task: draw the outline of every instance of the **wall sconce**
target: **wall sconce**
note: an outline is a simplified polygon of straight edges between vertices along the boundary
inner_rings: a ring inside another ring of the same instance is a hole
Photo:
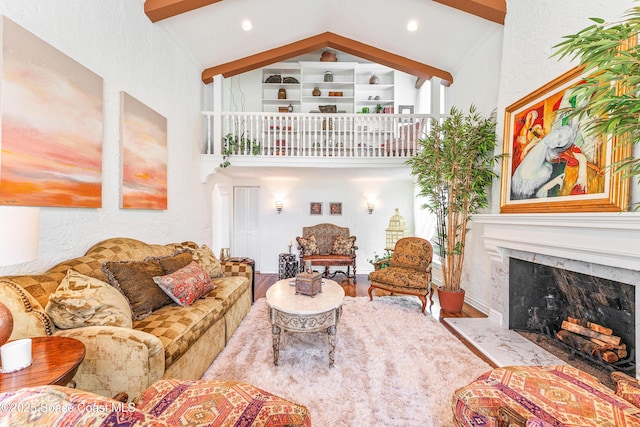
[[[375,202],[369,201],[368,200],[367,205],[368,214],[372,214],[373,211],[375,206],[374,203]]]
[[[283,208],[283,202],[281,201],[276,201],[275,204],[276,210],[278,214],[280,214]]]

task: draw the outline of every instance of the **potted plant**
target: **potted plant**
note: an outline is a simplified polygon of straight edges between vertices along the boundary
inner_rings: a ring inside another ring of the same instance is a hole
[[[223,160],[219,166],[224,169],[230,165],[229,156],[237,153],[248,154],[249,150],[254,155],[259,155],[261,147],[257,142],[255,138],[250,140],[251,139],[246,138],[244,133],[239,136],[228,133],[223,139],[223,146],[222,150]]]
[[[436,215],[437,243],[442,269],[443,284],[438,289],[440,305],[443,310],[453,312],[461,312],[464,299],[464,291],[461,286],[466,236],[471,215],[488,206],[488,194],[492,181],[497,175],[494,171],[495,164],[502,155],[495,155],[496,139],[496,118],[495,111],[487,118],[481,116],[473,104],[465,114],[453,106],[448,117],[441,123],[435,118],[431,120],[429,130],[425,137],[418,140],[419,149],[414,157],[405,162],[411,167],[411,174],[416,177],[419,194],[428,201],[421,207]]]
[[[626,12],[622,21],[608,22],[600,18],[590,18],[593,23],[575,34],[565,36],[563,41],[554,47],[555,51],[553,55],[560,59],[567,57],[578,60],[588,75],[576,88],[576,94],[588,100],[585,104],[569,110],[569,116],[587,117],[587,131],[597,135],[609,135],[616,138],[617,144],[628,146],[640,142],[640,111],[638,107],[638,89],[640,82],[640,46],[637,42],[640,31],[640,6],[635,6]],[[640,183],[640,158],[632,155],[612,165],[615,173],[624,173],[623,177],[638,177]]]

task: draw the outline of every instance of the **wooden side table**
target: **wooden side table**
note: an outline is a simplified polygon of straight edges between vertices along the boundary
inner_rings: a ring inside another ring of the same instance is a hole
[[[85,345],[80,341],[73,338],[57,336],[45,336],[32,338],[32,364],[26,368],[12,373],[0,373],[0,392],[14,391],[26,387],[45,385],[60,385],[65,386],[70,383],[85,355]]]

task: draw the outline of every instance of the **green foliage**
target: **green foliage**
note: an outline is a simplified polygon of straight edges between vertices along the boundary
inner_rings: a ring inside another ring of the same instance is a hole
[[[374,254],[374,258],[373,260],[369,259],[368,262],[375,265],[375,264],[379,263],[379,269],[385,268],[389,266],[389,261],[391,260],[392,256],[392,251],[385,249],[385,250],[384,254],[379,256],[375,251]]]
[[[234,154],[248,154],[259,155],[261,147],[257,143],[256,139],[250,139],[246,138],[244,133],[239,136],[228,133],[223,139],[223,146],[222,150],[223,160],[219,166],[224,169],[230,165],[229,157]]]
[[[569,110],[570,117],[587,117],[586,131],[596,135],[610,135],[616,138],[618,146],[629,146],[640,142],[640,100],[638,96],[640,81],[640,49],[635,42],[628,43],[629,39],[637,40],[640,29],[640,7],[636,6],[626,12],[622,21],[609,23],[600,18],[590,18],[593,23],[575,34],[564,36],[563,41],[555,46],[553,56],[579,61],[589,75],[585,82],[578,85],[576,94],[589,100],[586,104]],[[623,178],[637,176],[640,183],[640,160],[631,155],[611,165],[615,173],[623,173]]]
[[[465,236],[468,230],[467,225],[470,216],[489,206],[489,189],[495,176],[494,167],[501,155],[494,154],[496,143],[496,116],[494,111],[489,118],[482,117],[473,104],[466,115],[453,106],[448,117],[441,124],[435,118],[430,121],[428,135],[418,141],[419,147],[418,153],[406,162],[411,168],[411,173],[416,177],[420,193],[428,201],[421,207],[436,215],[438,247],[442,265],[444,288],[451,291],[459,291],[464,255]]]

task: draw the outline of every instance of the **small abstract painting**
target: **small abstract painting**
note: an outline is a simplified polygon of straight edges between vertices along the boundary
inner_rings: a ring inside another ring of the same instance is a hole
[[[8,205],[101,208],[102,182],[103,98],[103,79],[74,60],[6,17],[2,17],[2,69],[0,83],[1,102],[0,165],[0,204]]]
[[[322,202],[310,202],[310,215],[322,215]]]
[[[330,215],[342,215],[342,203],[340,202],[331,202],[330,205]]]
[[[125,92],[121,92],[121,120],[120,133],[122,164],[121,199],[121,208],[130,209],[143,209],[162,210],[167,209],[167,122],[166,118]]]

